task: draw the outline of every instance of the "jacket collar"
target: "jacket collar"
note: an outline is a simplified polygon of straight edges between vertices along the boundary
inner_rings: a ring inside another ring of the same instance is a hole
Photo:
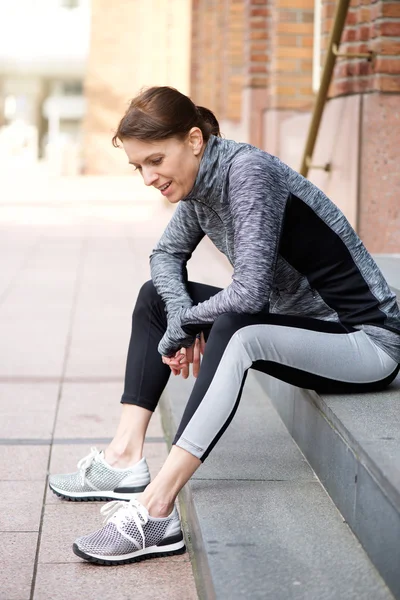
[[[199,170],[193,187],[191,191],[184,200],[198,200],[209,204],[220,198],[225,179],[226,173],[231,161],[232,157],[237,153],[239,144],[230,140],[227,140],[211,135],[208,141],[199,166]]]

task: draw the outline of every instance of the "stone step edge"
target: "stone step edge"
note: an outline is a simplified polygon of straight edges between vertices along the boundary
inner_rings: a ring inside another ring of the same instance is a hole
[[[179,493],[179,502],[182,527],[188,552],[191,562],[194,579],[199,600],[216,600],[216,595],[209,565],[203,537],[190,482],[190,480]],[[161,421],[168,447],[170,450],[177,425],[174,420],[168,397],[168,393],[163,392],[159,404],[161,416]]]

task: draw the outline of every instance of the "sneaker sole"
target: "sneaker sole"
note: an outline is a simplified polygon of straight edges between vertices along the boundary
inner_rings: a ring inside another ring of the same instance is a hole
[[[69,501],[81,502],[94,501],[123,500],[128,501],[135,498],[144,491],[147,486],[140,486],[140,488],[135,488],[135,492],[127,493],[117,493],[113,491],[85,492],[66,494],[63,490],[56,488],[49,484],[49,487],[54,494],[60,498]]]
[[[73,544],[73,552],[79,557],[89,562],[105,566],[109,566],[120,565],[143,561],[148,559],[182,554],[186,552],[186,547],[182,538],[182,540],[176,543],[162,546],[153,546],[137,552],[126,555],[117,558],[110,556],[100,557],[102,556],[89,555],[79,549],[76,543]]]

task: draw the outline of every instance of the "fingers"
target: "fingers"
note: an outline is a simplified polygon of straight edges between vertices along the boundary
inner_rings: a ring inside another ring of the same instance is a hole
[[[200,368],[200,341],[197,337],[196,339],[193,348],[193,368],[192,372],[194,377],[197,378]]]
[[[205,350],[206,346],[206,342],[204,337],[204,333],[202,332],[201,331],[200,340],[200,353],[204,355]]]

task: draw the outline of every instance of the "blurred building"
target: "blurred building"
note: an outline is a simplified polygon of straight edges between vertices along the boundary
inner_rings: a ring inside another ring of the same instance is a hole
[[[336,0],[193,0],[193,20],[191,93],[196,102],[215,109],[227,137],[248,141],[278,156],[294,168],[299,169],[324,56],[336,6]],[[338,58],[312,162],[319,168],[310,170],[308,177],[323,189],[342,209],[372,252],[400,252],[400,0],[352,0],[340,48],[340,53],[377,53],[373,62],[363,58]],[[329,173],[320,168],[328,164],[332,167]]]
[[[299,169],[337,0],[116,0],[113,4],[102,0],[92,0],[92,35],[86,83],[88,109],[85,124],[85,173],[125,172],[125,162],[110,143],[111,136],[130,99],[145,85],[172,85],[189,94],[196,103],[211,108],[216,114],[226,137],[252,143],[278,156],[293,167]],[[341,53],[375,51],[373,62],[363,58],[338,58],[309,176],[318,185],[340,206],[372,252],[400,252],[400,2],[396,0],[352,0],[340,48]],[[331,170],[323,170],[328,163]]]
[[[111,146],[111,138],[130,100],[143,86],[160,85],[172,85],[188,95],[190,91],[191,0],[114,0],[92,0],[92,23],[91,42],[85,86],[88,108],[85,124],[85,173],[92,174],[123,173],[131,172],[119,153]]]
[[[82,170],[81,125],[85,110],[83,87],[90,38],[90,11],[89,0],[15,0],[2,3],[0,10],[0,155],[3,160],[31,163],[44,156],[54,173],[67,174],[77,174]]]

